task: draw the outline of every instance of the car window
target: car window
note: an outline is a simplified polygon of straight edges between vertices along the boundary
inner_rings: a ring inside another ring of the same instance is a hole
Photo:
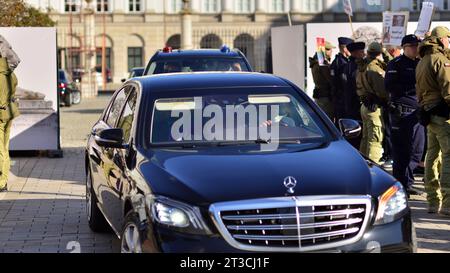
[[[151,63],[148,72],[147,70],[147,75],[161,74],[170,73],[191,72],[195,72],[224,71],[240,71],[249,72],[248,68],[246,64],[242,59],[234,58],[187,58],[179,60],[164,60],[156,61]]]
[[[120,115],[127,98],[129,88],[122,88],[116,96],[110,107],[109,112],[106,116],[106,123],[111,127],[115,127],[115,125]]]
[[[133,121],[135,117],[136,104],[137,100],[137,94],[134,89],[131,92],[125,105],[117,127],[123,129],[124,135],[124,140],[127,144],[130,140],[131,132]]]
[[[58,72],[58,81],[62,82],[66,82],[66,75],[65,71],[61,70]]]
[[[326,142],[330,137],[325,126],[321,120],[303,99],[290,93],[277,93],[269,94],[255,90],[250,91],[244,90],[232,92],[228,90],[218,92],[211,90],[207,93],[193,97],[181,96],[157,99],[155,100],[151,124],[150,143],[155,144],[170,144],[196,142],[205,143],[219,141],[253,141],[267,138],[260,135],[262,128],[270,128],[271,134],[271,140],[280,140],[284,141],[293,140],[303,143],[316,142]],[[272,129],[277,128],[276,134]],[[286,87],[285,91],[292,91]]]

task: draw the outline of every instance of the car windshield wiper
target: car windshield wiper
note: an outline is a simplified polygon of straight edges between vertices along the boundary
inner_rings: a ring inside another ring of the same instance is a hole
[[[239,141],[235,141],[221,142],[217,143],[217,146],[231,146],[250,145],[256,144],[259,145],[266,145],[275,143],[284,144],[301,144],[301,141],[297,139],[284,139],[273,141],[274,140],[258,139],[257,140]]]

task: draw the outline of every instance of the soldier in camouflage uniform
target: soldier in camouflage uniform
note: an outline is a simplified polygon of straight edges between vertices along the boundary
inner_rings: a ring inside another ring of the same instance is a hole
[[[432,32],[430,37],[427,37],[421,44],[419,48],[419,53],[422,58],[417,67],[416,72],[417,83],[416,87],[418,100],[421,107],[421,123],[427,127],[428,135],[427,153],[425,165],[425,183],[429,208],[429,213],[435,213],[439,212],[446,216],[450,216],[450,106],[450,60],[448,57],[450,30],[445,27],[436,27]],[[441,155],[442,155],[442,164],[439,168]]]
[[[383,107],[388,103],[388,94],[385,89],[384,82],[385,72],[387,66],[382,57],[383,49],[380,43],[375,42],[369,45],[367,59],[360,61],[358,68],[357,81],[357,93],[362,103],[361,110],[361,116],[363,123],[363,134],[360,149],[361,153],[378,164],[383,154],[383,149],[382,145],[384,132],[382,115]]]
[[[10,169],[9,146],[10,131],[13,119],[19,115],[18,106],[14,98],[17,85],[17,79],[13,71],[17,67],[20,62],[20,60],[7,41],[0,34],[0,192],[3,192],[7,190],[7,183]]]

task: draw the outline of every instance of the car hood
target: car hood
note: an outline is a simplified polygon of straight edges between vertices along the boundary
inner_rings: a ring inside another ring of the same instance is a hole
[[[265,154],[254,147],[231,147],[194,149],[160,149],[146,152],[144,161],[139,164],[140,170],[153,193],[193,204],[204,205],[219,202],[287,196],[287,189],[283,181],[290,176],[298,180],[294,195],[299,196],[328,195],[372,195],[372,182],[374,173],[359,153],[345,141],[337,141],[325,145],[311,144],[300,145],[294,148],[286,146],[281,147],[279,151]]]

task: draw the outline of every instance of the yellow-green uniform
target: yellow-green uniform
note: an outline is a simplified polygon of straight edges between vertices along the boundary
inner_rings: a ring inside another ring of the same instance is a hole
[[[421,107],[430,117],[427,129],[428,145],[425,166],[425,187],[430,208],[438,209],[442,203],[442,209],[450,209],[450,119],[449,115],[450,97],[450,61],[448,52],[444,47],[438,36],[433,35],[426,38],[420,45],[419,51],[422,58],[416,69],[417,87],[417,96]],[[442,164],[440,164],[441,159],[442,154]],[[450,31],[447,35],[446,36],[450,35]]]
[[[385,89],[384,80],[386,68],[386,63],[379,59],[368,57],[367,59],[362,61],[358,64],[357,83],[357,93],[363,103],[361,106],[361,116],[363,123],[363,134],[360,149],[361,153],[378,164],[383,154],[383,148],[382,144],[384,135],[383,134],[383,129],[382,107],[388,100],[388,94]]]
[[[16,102],[13,102],[17,85],[17,79],[15,75],[11,70],[6,59],[7,58],[0,58],[0,173],[0,189],[2,189],[6,186],[8,179],[10,169],[9,146],[10,130],[13,119],[19,115],[18,107]]]
[[[309,60],[315,86],[313,98],[314,96],[315,101],[319,106],[328,116],[332,121],[334,118],[334,108],[332,98],[333,78],[332,80],[330,65],[330,60],[325,60],[324,64],[320,65],[316,55]]]

